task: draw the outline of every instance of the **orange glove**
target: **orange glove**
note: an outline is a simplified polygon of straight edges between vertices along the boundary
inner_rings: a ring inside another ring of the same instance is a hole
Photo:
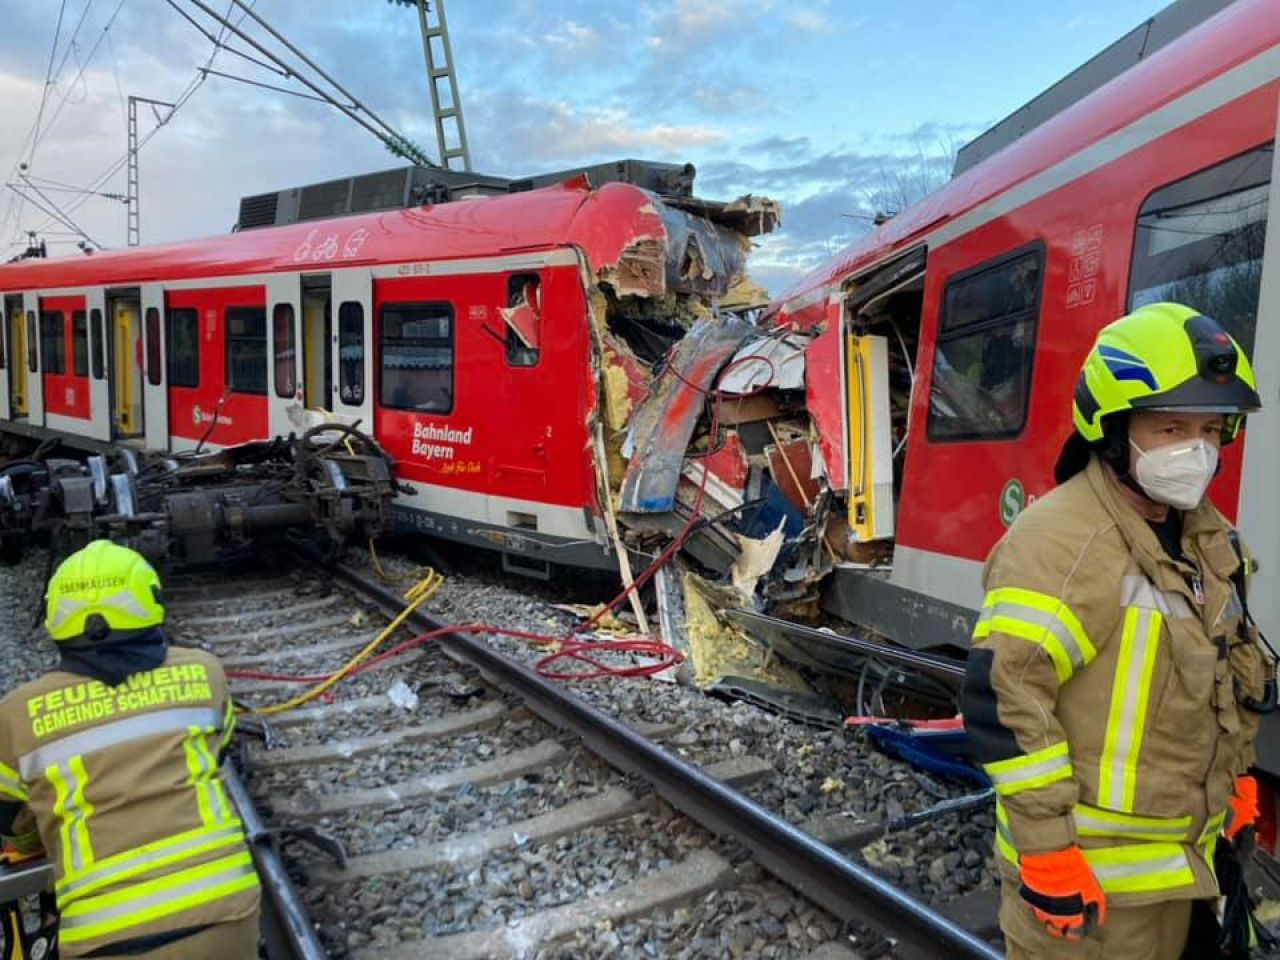
[[[1228,813],[1223,831],[1224,839],[1233,842],[1242,830],[1255,825],[1259,813],[1258,800],[1258,788],[1256,779],[1251,776],[1241,776],[1236,779],[1233,795],[1229,802]]]
[[[1080,940],[1106,921],[1106,899],[1080,848],[1073,845],[1064,849],[1045,854],[1023,854],[1020,859],[1021,886],[1020,895],[1030,906],[1034,915],[1045,924],[1051,936]]]
[[[0,847],[0,864],[4,864],[13,865],[43,856],[42,852],[23,853],[19,851],[6,841]]]

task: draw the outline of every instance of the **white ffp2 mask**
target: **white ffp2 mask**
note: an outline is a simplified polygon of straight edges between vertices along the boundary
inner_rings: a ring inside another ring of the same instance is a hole
[[[1218,449],[1200,438],[1192,441],[1160,447],[1149,451],[1143,451],[1130,439],[1130,444],[1137,453],[1133,471],[1136,481],[1150,499],[1183,510],[1190,510],[1198,506],[1215,474],[1218,466]]]

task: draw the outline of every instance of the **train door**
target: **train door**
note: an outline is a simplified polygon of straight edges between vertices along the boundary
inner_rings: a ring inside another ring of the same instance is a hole
[[[165,362],[164,324],[165,298],[163,287],[157,284],[141,286],[140,304],[142,313],[143,371],[142,397],[144,442],[146,447],[153,450],[168,450],[170,446],[167,390]]]
[[[88,336],[88,319],[84,295],[41,296],[39,304],[40,349],[45,422],[47,426],[81,435],[87,434],[90,424],[90,390]]]
[[[8,414],[11,419],[25,418],[27,414],[27,378],[25,326],[21,296],[6,297],[5,312],[5,335],[7,339],[7,382],[6,397],[9,405]]]
[[[106,297],[102,289],[87,292],[86,305],[88,309],[87,326],[90,409],[90,436],[103,441],[110,441],[112,436],[110,381],[107,376],[106,361],[107,350],[106,346],[107,328],[106,321]]]
[[[372,274],[367,268],[335,271],[332,275],[332,301],[336,306],[336,331],[332,341],[332,367],[337,373],[333,387],[333,411],[346,421],[360,420],[364,430],[372,433],[374,429],[372,390],[372,353],[373,333]]]
[[[107,339],[110,345],[110,386],[113,438],[124,439],[142,436],[144,431],[142,321],[141,300],[135,295],[113,296],[108,302],[107,311],[110,321]]]
[[[332,411],[334,407],[333,360],[332,340],[333,330],[329,277],[303,279],[302,321],[303,401],[308,410],[320,412]]]
[[[497,278],[501,284],[497,310],[478,323],[488,339],[501,337],[502,374],[488,392],[492,405],[501,411],[508,428],[489,439],[492,454],[491,491],[502,496],[489,502],[489,520],[495,524],[538,530],[539,518],[503,500],[544,501],[552,494],[552,477],[559,474],[552,462],[554,448],[559,442],[555,431],[583,417],[563,401],[577,392],[567,389],[548,397],[547,382],[560,382],[569,369],[560,366],[560,377],[553,373],[566,353],[543,358],[545,304],[555,304],[550,315],[573,317],[581,327],[582,306],[568,299],[581,289],[577,274],[521,271]],[[482,300],[487,286],[460,290],[459,297],[476,288],[472,303],[460,302],[458,312],[466,311],[467,318],[478,317],[475,300]],[[562,351],[575,340],[568,323],[555,341]],[[558,282],[565,276],[572,276],[572,283]],[[491,351],[487,343],[481,350]]]
[[[42,365],[38,325],[39,307],[39,297],[33,293],[23,294],[24,329],[23,334],[26,355],[27,413],[29,424],[43,427],[45,420],[44,395],[41,373]]]
[[[271,361],[268,365],[268,436],[286,436],[291,432],[299,432],[304,423],[298,346],[301,342],[301,287],[299,274],[271,276],[267,278],[266,291],[270,322],[268,326],[268,350]]]
[[[4,325],[0,329],[0,417],[7,419],[16,419],[26,416],[26,376],[21,296],[7,296],[0,305],[0,322]]]
[[[905,463],[923,298],[926,252],[921,247],[858,279],[845,291],[842,325],[837,314],[831,323],[843,332],[840,369],[844,376],[849,530],[855,543],[892,539],[895,531],[895,499]],[[833,314],[841,309],[840,303],[828,305]]]

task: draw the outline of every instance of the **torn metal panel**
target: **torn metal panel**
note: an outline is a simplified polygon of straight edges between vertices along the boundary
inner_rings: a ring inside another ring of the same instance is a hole
[[[621,510],[627,513],[662,513],[673,509],[687,450],[703,408],[705,396],[712,386],[715,377],[741,343],[755,329],[751,324],[736,318],[710,318],[698,323],[676,347],[670,359],[671,372],[660,378],[646,399],[634,413],[624,452],[631,459],[622,485]]]
[[[677,557],[672,563],[661,565],[655,573],[653,582],[658,616],[658,625],[662,642],[682,653],[688,661],[692,654],[687,633],[682,581],[683,566]]]
[[[703,474],[706,469],[700,461],[686,462],[682,475],[695,486],[702,488],[706,499],[711,501],[718,508],[717,512],[721,513],[740,509],[745,501],[744,486],[732,486],[716,475],[713,470],[704,480]]]
[[[720,299],[744,274],[746,256],[750,249],[748,237],[772,231],[780,221],[780,208],[774,200],[747,196],[729,204],[665,196],[646,205],[641,212],[647,220],[656,214],[662,230],[654,230],[647,221],[623,246],[616,261],[597,265],[598,279],[620,297],[661,298],[669,293],[696,294]]]
[[[923,652],[893,645],[869,633],[863,636],[839,634],[825,628],[819,629],[739,608],[726,608],[725,615],[728,620],[789,660],[825,672],[858,678],[869,662],[886,662],[903,673],[926,677],[938,684],[940,696],[948,696],[961,688],[965,676],[965,664],[963,660]]]
[[[539,287],[535,281],[526,284],[520,295],[519,300],[513,306],[506,308],[499,308],[499,313],[508,326],[526,348],[537,351],[540,347],[541,307]]]
[[[828,327],[811,341],[806,348],[806,386],[805,405],[815,427],[828,481],[833,490],[844,491],[848,488],[847,413],[846,387],[844,381],[844,342],[839,321],[840,304],[830,304]]]
[[[761,310],[768,306],[771,300],[769,292],[761,285],[745,274],[733,284],[727,293],[719,302],[720,309],[729,312],[743,312],[755,310]]]
[[[783,689],[761,682],[737,676],[727,676],[711,689],[717,695],[739,700],[770,712],[786,717],[794,722],[831,729],[843,729],[845,712],[830,697],[814,692],[801,692]]]
[[[698,525],[682,546],[682,555],[691,558],[704,568],[721,576],[727,576],[740,552],[734,533],[721,523]],[[696,492],[690,484],[683,484],[680,497],[674,510],[666,513],[622,514],[619,519],[633,534],[657,534],[668,539],[677,537],[688,524],[692,513],[691,505]]]
[[[707,479],[707,492],[711,495],[713,486],[719,488],[714,494],[716,500],[726,509],[735,508],[741,505],[749,474],[749,465],[745,451],[737,433],[729,433],[715,452],[685,463],[684,474],[695,485],[701,484],[704,470],[710,471],[710,475]]]
[[[734,356],[729,369],[718,385],[719,392],[728,395],[751,394],[767,388],[799,391],[805,388],[805,350],[808,344],[808,337],[787,335],[780,337],[762,337],[746,342]]]
[[[751,602],[760,579],[771,572],[783,547],[785,519],[781,519],[777,528],[764,538],[757,539],[739,535],[737,539],[741,551],[730,572],[731,582],[747,603]]]
[[[666,287],[669,291],[720,298],[726,295],[735,281],[744,274],[747,251],[744,234],[732,229],[664,204],[660,212],[667,233],[666,254]]]
[[[599,277],[602,283],[606,283],[620,296],[660,297],[666,294],[668,245],[661,236],[645,236],[632,241],[623,251],[616,264],[600,271]]]
[[[784,495],[798,508],[807,512],[817,500],[821,490],[819,480],[814,476],[812,447],[808,437],[781,440],[766,451],[771,474]]]
[[[757,423],[783,416],[783,410],[777,398],[766,394],[752,396],[723,398],[721,402],[720,421],[722,426],[731,427],[746,424]]]
[[[802,693],[812,693],[810,686],[796,670],[771,657],[766,645],[755,641],[741,628],[722,620],[721,611],[736,609],[739,601],[733,589],[715,585],[692,573],[683,575],[683,594],[686,629],[696,685],[704,690],[730,677],[752,679],[777,689]]]
[[[667,206],[675,207],[730,229],[746,237],[758,236],[773,232],[782,222],[782,208],[780,203],[769,198],[748,194],[729,202],[712,201],[694,197],[663,197],[663,201]]]

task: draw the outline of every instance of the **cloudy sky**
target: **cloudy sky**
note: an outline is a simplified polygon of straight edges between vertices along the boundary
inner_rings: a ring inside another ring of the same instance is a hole
[[[748,191],[774,196],[784,203],[784,229],[757,251],[754,272],[775,292],[861,231],[877,208],[894,207],[894,196],[945,176],[951,152],[1165,5],[1163,0],[1077,0],[1069,5],[990,0],[598,0],[449,0],[448,16],[473,162],[479,171],[515,176],[629,156],[696,164],[701,195],[727,199]],[[221,233],[231,227],[242,195],[398,165],[377,139],[330,107],[210,75],[191,91],[214,47],[176,8],[217,32],[199,2],[225,13],[230,0],[4,0],[0,27],[0,175],[14,183],[20,168],[100,246],[125,245],[125,208],[119,200],[63,190],[92,184],[105,194],[125,192],[126,96],[185,103],[141,151],[141,207],[144,243]],[[391,125],[434,154],[435,141],[416,13],[383,0],[258,0],[253,9]],[[28,229],[40,229],[59,253],[74,252],[72,233],[5,186],[0,201],[0,261],[19,251]],[[225,49],[212,61],[212,70],[302,89]],[[143,111],[140,134],[152,133],[158,115]],[[265,42],[263,29],[244,19],[242,29]]]

